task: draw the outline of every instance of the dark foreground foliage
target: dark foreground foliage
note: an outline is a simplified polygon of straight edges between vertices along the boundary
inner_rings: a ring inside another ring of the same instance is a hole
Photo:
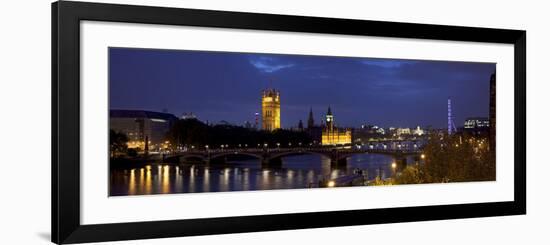
[[[223,145],[228,145],[229,148],[244,147],[263,147],[265,143],[270,147],[276,147],[278,142],[281,147],[297,147],[300,145],[306,145],[312,142],[311,138],[306,132],[300,131],[285,130],[281,129],[271,132],[238,126],[230,125],[208,125],[196,119],[178,120],[171,129],[168,135],[169,140],[177,145],[190,146],[201,148],[207,145],[211,148],[219,148]]]
[[[395,184],[441,183],[450,182],[492,181],[496,180],[496,160],[495,151],[490,148],[488,137],[478,137],[459,135],[431,135],[429,141],[423,150],[424,156],[423,163],[416,166],[410,166],[406,168],[399,174],[395,177]]]

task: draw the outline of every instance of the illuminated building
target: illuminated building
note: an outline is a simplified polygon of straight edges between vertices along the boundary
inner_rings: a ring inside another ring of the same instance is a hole
[[[385,130],[382,128],[378,126],[374,125],[368,125],[362,124],[364,125],[361,125],[359,132],[362,132],[363,134],[374,135],[378,134],[383,135],[385,134]]]
[[[109,121],[110,130],[114,130],[115,132],[124,133],[128,138],[128,148],[137,148],[141,150],[145,149],[147,145],[151,149],[157,148],[166,140],[165,136],[173,124],[178,118],[171,114],[165,113],[137,110],[110,110]],[[146,145],[146,139],[149,141]]]
[[[396,131],[395,130],[397,136],[406,135],[410,135],[411,133],[411,132],[410,128],[397,128]]]
[[[467,118],[464,123],[464,128],[467,129],[484,128],[488,128],[490,125],[490,121],[488,118],[480,117],[475,117],[473,118]]]
[[[416,129],[415,128],[412,132],[414,135],[421,136],[424,134],[424,130],[419,127],[421,126],[417,126]]]
[[[184,120],[195,119],[197,119],[197,116],[191,112],[192,113],[183,113],[181,117],[180,118]]]
[[[262,130],[273,131],[280,128],[280,119],[281,121],[280,114],[280,92],[273,89],[267,89],[262,92]]]
[[[467,118],[464,123],[464,129],[463,127],[464,132],[472,135],[479,136],[483,135],[485,136],[489,135],[490,131],[490,119],[485,117],[474,117],[470,118]]]
[[[352,140],[352,134],[351,130],[345,129],[340,129],[335,126],[334,121],[334,117],[331,111],[331,109],[329,106],[326,118],[326,123],[325,127],[322,132],[321,141],[322,145],[340,145],[351,144]]]

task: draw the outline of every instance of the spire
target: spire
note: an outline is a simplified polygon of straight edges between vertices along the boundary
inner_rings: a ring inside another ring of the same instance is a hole
[[[332,130],[333,130],[334,126],[334,119],[331,111],[331,107],[329,105],[328,110],[326,117],[326,123],[327,129]]]
[[[302,120],[299,120],[298,127],[301,131],[303,128],[303,124]]]
[[[314,126],[314,122],[312,109],[310,106],[310,110],[308,118],[307,127],[309,128],[313,128]]]

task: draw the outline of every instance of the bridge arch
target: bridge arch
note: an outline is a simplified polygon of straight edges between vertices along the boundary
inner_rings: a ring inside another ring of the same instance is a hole
[[[236,151],[238,152],[226,152],[214,154],[210,155],[209,159],[212,160],[222,157],[231,156],[248,156],[262,160],[263,156],[261,154],[255,153],[246,152],[242,152]]]
[[[199,159],[202,161],[204,161],[206,160],[206,156],[205,156],[201,154],[183,154],[185,155],[180,155],[179,157],[180,161],[182,160]]]
[[[330,152],[326,152],[306,151],[288,151],[284,152],[274,153],[269,156],[270,159],[274,159],[281,158],[286,156],[303,155],[317,155],[324,156],[330,158],[331,156]]]

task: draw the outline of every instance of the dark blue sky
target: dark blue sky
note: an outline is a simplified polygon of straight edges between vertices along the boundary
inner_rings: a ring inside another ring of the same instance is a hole
[[[447,96],[452,98],[455,124],[460,127],[466,117],[479,116],[489,117],[489,80],[496,64],[485,63],[407,60],[316,56],[187,51],[148,49],[109,48],[110,109],[138,109],[158,111],[166,110],[175,115],[192,112],[202,120],[213,122],[224,120],[240,125],[247,121],[254,121],[254,112],[260,112],[261,90],[270,86],[281,91],[281,117],[283,127],[296,126],[300,119],[306,122],[310,107],[313,108],[316,123],[320,122],[330,104],[337,126],[356,127],[365,123],[387,127],[391,126],[400,127],[431,126],[441,128],[446,128]]]

